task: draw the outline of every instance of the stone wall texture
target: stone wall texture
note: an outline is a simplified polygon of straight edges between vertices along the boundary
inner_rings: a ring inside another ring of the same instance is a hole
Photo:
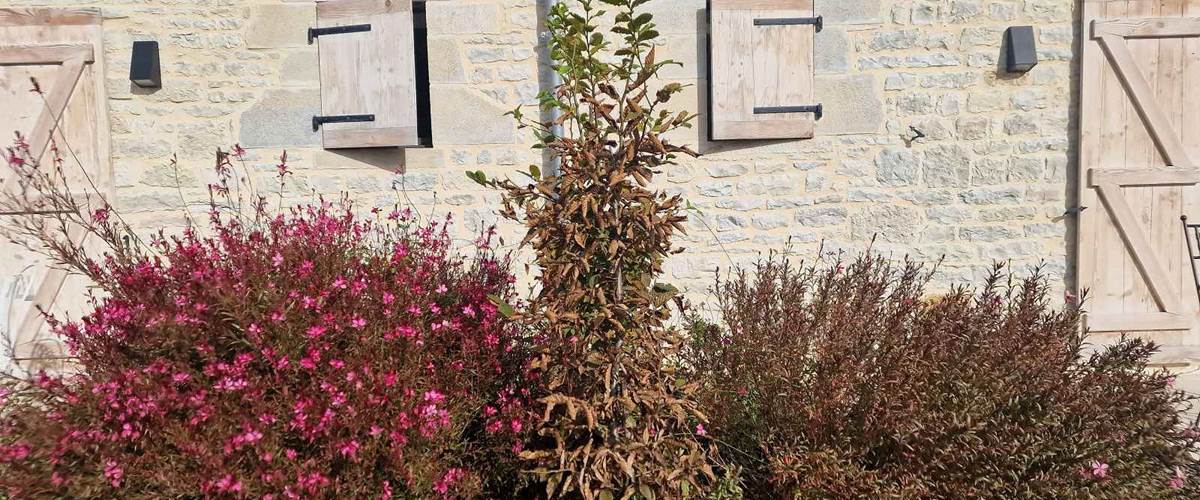
[[[703,214],[692,218],[685,252],[668,263],[674,282],[700,296],[716,270],[748,262],[772,248],[811,258],[820,249],[858,251],[871,245],[891,255],[933,261],[943,258],[937,280],[942,284],[978,277],[995,261],[1010,261],[1021,268],[1043,262],[1059,284],[1068,278],[1066,197],[1073,156],[1072,110],[1075,66],[1076,8],[1072,0],[816,0],[827,27],[816,36],[817,95],[826,108],[815,139],[801,141],[709,143],[703,125],[674,139],[697,147],[703,156],[667,171],[657,181],[668,190],[684,194]],[[320,106],[316,50],[304,38],[315,17],[314,2],[290,0],[0,0],[0,6],[96,6],[103,10],[118,208],[146,230],[180,227],[187,209],[198,215],[206,202],[214,149],[238,143],[250,151],[247,167],[258,189],[274,192],[273,170],[283,149],[296,175],[285,190],[292,201],[345,192],[360,206],[410,204],[427,218],[453,214],[464,237],[495,220],[496,194],[473,185],[463,171],[481,169],[490,176],[514,175],[518,167],[543,161],[503,112],[533,102],[539,89],[538,10],[534,0],[434,0],[428,1],[434,146],[430,149],[325,151],[308,123]],[[663,34],[660,55],[684,62],[663,77],[692,85],[676,106],[705,112],[704,0],[653,0],[648,4]],[[998,70],[1004,29],[1013,25],[1034,25],[1041,63],[1026,75],[1008,75]],[[127,77],[131,42],[156,39],[161,45],[163,89],[149,91],[132,87]],[[519,241],[519,226],[501,223],[507,242]]]

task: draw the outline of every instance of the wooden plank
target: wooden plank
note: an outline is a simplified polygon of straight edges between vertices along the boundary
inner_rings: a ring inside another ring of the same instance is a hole
[[[89,44],[49,44],[45,45],[0,46],[0,65],[33,64],[58,64],[70,59],[82,58],[85,63],[95,62],[93,46]]]
[[[48,147],[52,134],[64,115],[68,102],[76,87],[83,70],[85,62],[80,56],[63,62],[56,79],[51,88],[46,91],[45,100],[45,106],[29,136],[30,153],[35,160],[40,160]]]
[[[1126,156],[1125,167],[1144,168],[1161,163],[1161,155],[1157,152],[1149,125],[1133,117],[1138,115],[1137,104],[1127,90],[1125,102],[1127,119],[1125,125]],[[1135,255],[1128,254],[1123,269],[1123,308],[1126,313],[1138,313],[1146,311],[1159,311],[1160,307]],[[1146,78],[1153,96],[1157,77],[1158,43],[1154,40],[1122,40],[1137,64],[1132,70]],[[1136,221],[1148,237],[1152,231],[1152,188],[1144,186],[1121,187],[1125,202],[1134,216]],[[1133,0],[1128,3],[1127,14],[1131,17],[1156,17],[1160,14],[1158,0]]]
[[[1082,53],[1080,76],[1079,163],[1078,178],[1082,179],[1086,169],[1099,163],[1101,142],[1099,137],[1103,116],[1103,102],[1104,56],[1095,40],[1084,37],[1080,42]],[[1072,288],[1077,296],[1081,296],[1095,285],[1098,228],[1104,218],[1103,211],[1085,210],[1076,214],[1077,228],[1073,259],[1076,265],[1076,274]],[[1097,206],[1097,201],[1093,188],[1080,181],[1077,185],[1077,205],[1081,207]],[[1102,5],[1092,2],[1082,4],[1082,19],[1085,24],[1102,14]]]
[[[1160,17],[1162,18],[1134,18],[1114,19],[1092,22],[1092,38],[1098,38],[1109,35],[1125,38],[1195,37],[1200,35],[1200,18]]]
[[[1101,37],[1100,42],[1109,55],[1114,69],[1119,77],[1158,148],[1168,164],[1176,166],[1192,166],[1175,132],[1170,129],[1170,124],[1165,114],[1153,100],[1154,92],[1146,78],[1139,70],[1124,40],[1114,36],[1108,35]]]
[[[324,19],[333,19],[343,17],[366,17],[381,14],[403,12],[412,10],[411,0],[330,0],[316,3],[317,16]]]
[[[390,127],[392,128],[349,130],[334,130],[326,131],[323,135],[323,146],[330,149],[376,147],[390,147],[399,144],[414,144],[419,142],[417,127]]]
[[[1182,234],[1179,220],[1182,213],[1182,194],[1180,186],[1189,184],[1148,185],[1150,219],[1147,226],[1150,240],[1150,247],[1164,267],[1168,278],[1164,283],[1173,297],[1181,297],[1181,289],[1175,277],[1185,272],[1183,265],[1187,262],[1181,252]],[[1182,144],[1180,108],[1183,96],[1181,81],[1183,46],[1183,37],[1162,37],[1143,40],[1158,46],[1157,67],[1152,73],[1157,80],[1154,84],[1156,92],[1155,102],[1167,115],[1169,131],[1165,131]],[[1158,16],[1178,19],[1183,13],[1183,0],[1160,0]],[[1149,170],[1167,168],[1161,155],[1155,154]],[[1179,342],[1179,333],[1173,333],[1166,337],[1161,335],[1156,338],[1160,343]],[[1181,299],[1170,312],[1180,313]]]
[[[1149,245],[1149,240],[1121,193],[1121,188],[1113,184],[1100,184],[1095,187],[1101,199],[1108,210],[1123,241],[1156,303],[1160,310],[1166,312],[1178,311],[1179,297],[1171,294],[1170,278]]]
[[[98,9],[88,8],[65,9],[61,8],[2,8],[0,12],[0,27],[13,26],[74,26],[101,25],[102,17]]]
[[[815,104],[813,58],[815,27],[810,25],[782,25],[778,26],[752,26],[753,46],[753,107],[777,107]],[[816,117],[810,113],[787,113],[768,116],[756,115],[754,121],[799,121],[796,130],[806,132]],[[786,18],[812,15],[811,10],[794,9],[790,10],[752,10],[752,18]],[[779,128],[780,132],[773,134],[762,134],[762,139],[789,138],[809,138],[812,134],[789,135],[788,128]]]
[[[322,4],[318,10],[318,26],[325,27],[370,23],[372,31],[319,37],[318,44],[322,90],[322,115],[349,115],[370,114],[376,116],[373,122],[330,123],[322,125],[323,144],[329,148],[340,147],[420,146],[416,134],[398,134],[395,130],[417,129],[417,106],[416,75],[411,0],[375,0],[368,2],[357,0],[331,0]],[[349,134],[345,131],[382,131],[383,132]],[[350,142],[355,136],[365,140],[358,144]],[[397,8],[398,3],[408,4],[406,9]],[[372,4],[380,8],[372,10],[364,7]],[[328,12],[336,13],[335,17],[325,17]]]
[[[1099,224],[1091,247],[1094,251],[1096,271],[1093,277],[1092,308],[1109,309],[1119,312],[1123,312],[1126,293],[1126,269],[1131,269],[1135,266],[1125,247],[1115,223],[1103,205],[1096,192],[1092,189],[1095,196],[1091,214]],[[1109,58],[1097,40],[1095,47],[1104,55],[1099,106],[1102,110],[1096,126],[1100,128],[1099,153],[1087,167],[1104,167],[1125,168],[1126,156],[1127,114],[1131,106]],[[1102,3],[1103,12],[1099,15],[1110,17],[1127,15],[1128,1]]]
[[[1189,158],[1200,158],[1200,100],[1188,95],[1182,101],[1179,107],[1181,122],[1179,129],[1186,153]],[[1182,89],[1193,89],[1200,85],[1200,38],[1191,37],[1183,39],[1184,48],[1183,67],[1180,85]],[[1191,270],[1191,263],[1186,261],[1183,266],[1186,271],[1179,274],[1181,290],[1181,312],[1195,318],[1200,305],[1200,298],[1197,294],[1196,285],[1196,277]],[[1200,186],[1181,187],[1182,201],[1181,213],[1194,217],[1200,215]],[[1186,0],[1183,15],[1189,17],[1200,17],[1200,0]],[[1197,343],[1197,332],[1192,331],[1190,343]],[[1181,255],[1186,257],[1190,255],[1184,246],[1181,250]]]
[[[713,123],[713,137],[719,137],[723,140],[749,140],[769,138],[784,138],[813,137],[815,130],[814,122],[810,120],[794,120],[790,121],[776,120],[748,121],[729,121],[724,120]]]
[[[1187,167],[1159,167],[1155,168],[1109,169],[1088,169],[1088,185],[1093,187],[1102,183],[1108,183],[1120,186],[1173,185],[1191,185],[1200,183],[1200,169]]]
[[[710,105],[712,130],[710,134],[713,139],[752,139],[765,130],[738,134],[739,124],[755,121],[753,110],[753,32],[750,28],[752,14],[748,11],[711,11],[711,65],[710,69],[711,101]]]
[[[1192,318],[1184,315],[1158,312],[1138,313],[1122,313],[1089,313],[1084,316],[1084,327],[1093,332],[1130,332],[1190,330],[1194,322]]]

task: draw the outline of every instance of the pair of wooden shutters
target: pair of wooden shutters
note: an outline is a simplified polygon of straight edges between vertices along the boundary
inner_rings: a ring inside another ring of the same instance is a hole
[[[428,89],[418,89],[417,38],[414,23],[414,0],[328,0],[317,4],[317,27],[309,32],[309,38],[318,45],[321,87],[322,115],[314,118],[313,128],[320,129],[324,148],[402,147],[426,145],[430,141],[419,111],[419,95]]]
[[[54,160],[48,149],[52,139],[64,158],[64,173],[71,184],[79,186],[95,186],[101,196],[111,192],[112,174],[110,167],[108,121],[105,95],[101,17],[98,11],[87,9],[0,9],[0,123],[6,140],[11,140],[14,132],[20,132],[27,138],[32,156],[46,166]],[[50,267],[37,256],[18,245],[0,241],[0,327],[6,343],[15,348],[16,361],[35,367],[45,367],[45,361],[61,358],[60,345],[46,331],[40,310],[77,315],[86,305],[86,283],[63,270]],[[10,168],[0,166],[0,188],[9,194],[19,188]],[[70,228],[72,243],[83,245],[83,228]],[[30,214],[0,212],[0,225],[10,217]],[[45,97],[32,93],[32,79],[36,80]]]
[[[813,57],[814,33],[820,29],[820,18],[814,15],[814,0],[710,0],[708,9],[709,21],[709,135],[711,140],[735,140],[811,138],[814,134],[814,120],[820,116],[821,109],[815,101]]]
[[[1200,169],[1195,161],[1200,157],[1200,100],[1192,92],[1200,86],[1200,0],[1151,0],[1111,1],[1085,0],[1083,13],[1079,159],[1080,206],[1077,247],[1079,288],[1088,291],[1086,325],[1092,332],[1139,332],[1149,335],[1171,351],[1196,342],[1197,293],[1180,216],[1200,219]]]

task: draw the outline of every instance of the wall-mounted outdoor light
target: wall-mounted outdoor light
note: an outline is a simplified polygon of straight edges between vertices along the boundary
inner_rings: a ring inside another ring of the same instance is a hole
[[[1025,73],[1038,64],[1033,26],[1014,26],[1008,28],[1005,33],[1006,59],[1006,71],[1013,73]]]
[[[161,88],[161,81],[160,64],[158,43],[154,41],[133,41],[130,69],[130,80],[139,87],[146,88]]]

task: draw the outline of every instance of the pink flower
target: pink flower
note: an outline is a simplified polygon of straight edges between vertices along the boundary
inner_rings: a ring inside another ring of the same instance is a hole
[[[7,162],[10,167],[14,169],[17,169],[25,165],[25,159],[19,155],[11,148],[9,148],[9,153],[7,156]]]
[[[461,469],[457,468],[452,468],[445,473],[442,478],[438,480],[434,487],[434,491],[446,497],[451,487],[465,476],[465,472]]]
[[[313,339],[318,338],[324,335],[327,329],[323,326],[318,325],[314,325],[307,330],[306,336]]]
[[[696,435],[702,437],[707,436],[707,433],[705,427],[701,424],[697,424],[695,430]]]
[[[352,328],[359,329],[363,329],[367,324],[366,320],[360,317],[356,317],[351,320],[350,324]]]
[[[104,473],[105,478],[109,480],[110,484],[115,488],[121,485],[123,477],[123,471],[113,459],[105,460]]]
[[[92,214],[92,221],[98,224],[102,224],[108,221],[109,217],[110,211],[108,207],[104,207],[96,210]]]
[[[1102,479],[1108,476],[1109,469],[1109,465],[1106,463],[1098,461],[1093,461],[1091,464],[1091,475],[1098,479]]]
[[[244,159],[246,152],[239,144],[235,144],[232,149],[232,154],[240,160]]]
[[[359,443],[355,440],[350,440],[339,447],[339,452],[344,456],[354,461],[357,452],[359,448]]]
[[[1186,481],[1186,475],[1180,467],[1176,466],[1174,469],[1174,476],[1169,480],[1168,485],[1171,489],[1179,489],[1183,487]]]

